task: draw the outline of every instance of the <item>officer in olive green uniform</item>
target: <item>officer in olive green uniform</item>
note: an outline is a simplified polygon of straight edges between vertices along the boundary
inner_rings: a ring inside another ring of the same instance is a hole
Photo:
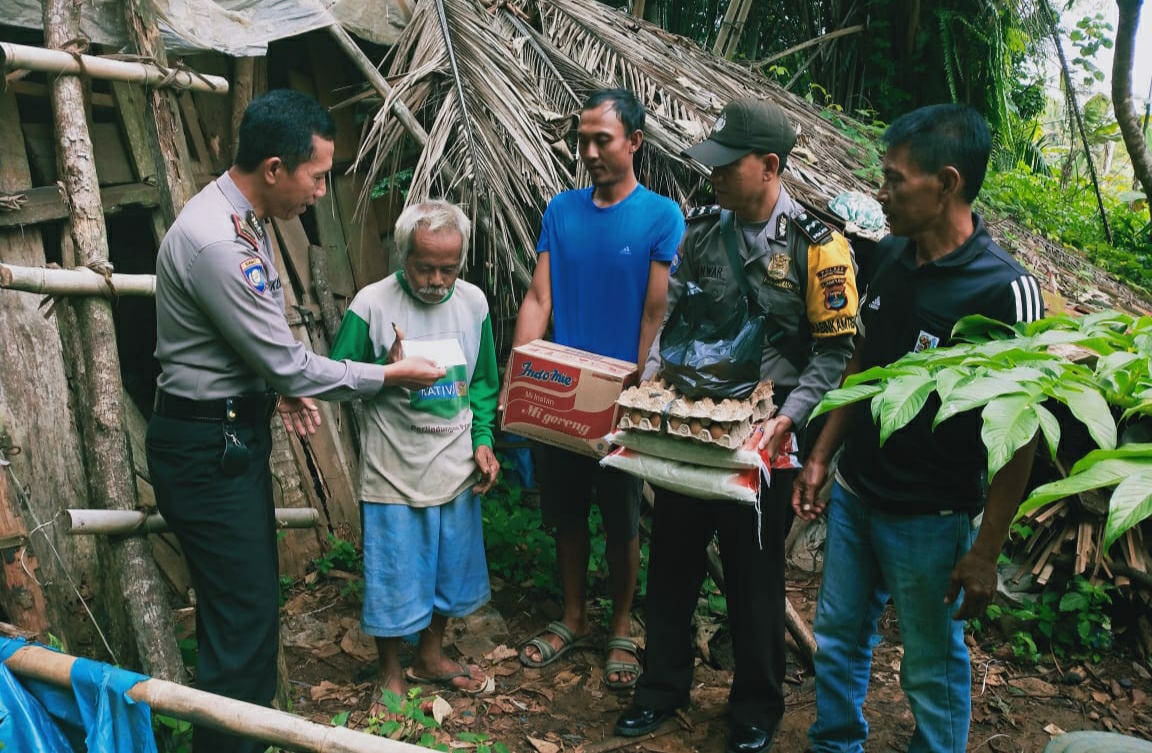
[[[280,89],[252,101],[241,124],[237,160],[231,169],[192,198],[164,237],[157,259],[157,358],[162,368],[145,445],[158,507],[180,542],[196,594],[198,664],[196,682],[200,689],[267,706],[275,694],[279,643],[277,550],[269,458],[271,448],[270,419],[282,394],[280,409],[286,425],[302,435],[313,432],[320,419],[314,403],[299,396],[341,399],[378,394],[385,382],[413,387],[429,385],[445,372],[422,358],[383,366],[318,357],[295,340],[285,320],[282,284],[275,267],[265,220],[294,218],[324,193],[333,150],[334,122],[325,109],[308,96]],[[262,744],[198,726],[192,746],[197,753],[261,752]]]
[[[825,393],[837,385],[852,351],[858,300],[851,247],[841,235],[810,215],[790,197],[778,178],[795,141],[795,130],[775,104],[751,99],[733,101],[723,110],[708,139],[684,153],[713,169],[712,180],[720,205],[690,212],[687,231],[671,270],[668,310],[672,311],[689,281],[706,291],[723,309],[733,310],[742,296],[752,297],[768,320],[760,376],[773,382],[777,413],[765,422],[763,446],[774,452],[788,431],[799,431]],[[794,471],[774,470],[770,487],[763,488],[759,507],[703,500],[657,488],[648,574],[646,666],[638,681],[634,704],[617,719],[616,732],[625,735],[644,735],[689,701],[694,662],[691,621],[704,575],[708,543],[718,535],[736,663],[729,700],[731,716],[727,753],[758,753],[769,748],[784,711],[785,623],[784,539],[791,520],[790,498]],[[656,344],[646,375],[655,373],[660,343]],[[733,272],[732,256],[740,262],[746,282]]]

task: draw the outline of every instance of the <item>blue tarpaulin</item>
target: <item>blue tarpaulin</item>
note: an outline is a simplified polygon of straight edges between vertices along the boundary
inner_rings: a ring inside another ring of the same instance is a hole
[[[77,658],[71,669],[72,689],[65,689],[32,679],[17,677],[0,664],[0,751],[10,753],[156,753],[156,746],[151,724],[150,708],[129,698],[126,693],[134,684],[151,678],[95,661]],[[21,640],[0,638],[0,662],[7,660],[13,653],[29,644]]]

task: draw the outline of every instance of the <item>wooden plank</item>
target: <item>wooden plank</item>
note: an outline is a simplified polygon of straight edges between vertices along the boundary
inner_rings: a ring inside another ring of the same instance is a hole
[[[356,216],[356,207],[365,181],[362,174],[336,175],[331,182],[340,218],[343,225],[348,246],[348,254],[354,282],[358,290],[387,276],[389,272],[389,259],[382,243],[375,212],[368,208],[362,218]]]
[[[310,59],[309,70],[314,80],[312,89],[317,99],[326,107],[331,108],[341,102],[347,95],[350,86],[362,86],[362,78],[351,76],[346,64],[347,58],[328,33],[321,31],[304,35]],[[338,164],[351,162],[355,158],[359,145],[360,129],[355,119],[355,111],[349,107],[331,111],[336,124],[334,162]]]
[[[101,186],[135,182],[132,171],[117,125],[113,123],[90,123],[90,130],[98,179]],[[33,176],[30,184],[40,186],[51,186],[58,180],[56,145],[51,123],[28,123],[23,126]]]
[[[7,433],[10,445],[22,448],[20,454],[8,458],[20,484],[32,490],[27,507],[17,513],[29,531],[56,514],[60,500],[67,500],[76,507],[87,506],[88,496],[75,421],[70,408],[73,397],[63,361],[61,339],[54,320],[45,319],[38,308],[39,300],[35,295],[0,295],[0,419],[0,434]],[[69,582],[99,583],[95,541],[72,540],[52,525],[35,533],[30,545],[38,552],[46,551],[49,543],[60,553],[64,566],[53,557],[39,557],[50,622],[54,633],[68,643],[92,632],[90,623],[69,609],[75,596],[66,589]],[[15,94],[0,89],[0,193],[11,193],[32,184]],[[40,230],[34,227],[0,230],[0,262],[29,266],[43,266],[46,262]],[[97,585],[96,599],[104,598]]]
[[[230,97],[208,92],[191,92],[210,160],[211,170],[217,173],[224,171],[230,166],[233,154],[231,118],[232,118]],[[219,53],[204,53],[186,58],[185,63],[202,74],[219,76],[228,79],[232,77],[232,66],[227,57]]]
[[[147,106],[145,94],[140,86],[124,82],[111,82],[113,93],[116,102],[116,112],[126,143],[128,156],[132,163],[136,178],[141,183],[155,182],[156,169],[144,123],[144,116]]]
[[[39,570],[35,554],[27,545],[27,528],[16,513],[15,499],[9,495],[8,474],[0,467],[0,605],[10,621],[20,628],[35,633],[40,640],[46,639],[49,628],[46,599],[40,584],[33,575]]]
[[[272,221],[285,261],[299,298],[307,306],[315,301],[315,294],[313,290],[312,277],[309,261],[309,251],[310,241],[298,217],[287,221],[276,219]]]
[[[1092,540],[1095,527],[1091,521],[1084,520],[1079,523],[1077,530],[1076,556],[1074,574],[1081,574],[1085,572],[1087,568],[1089,559],[1092,549]]]
[[[318,401],[322,422],[320,430],[307,440],[292,439],[289,443],[296,458],[297,475],[301,483],[315,479],[316,484],[307,484],[309,501],[327,520],[326,530],[340,526],[353,526],[356,531],[360,530],[355,457],[351,447],[339,432],[343,420],[341,404]],[[287,279],[285,262],[275,232],[271,237],[277,267],[283,279]],[[283,286],[286,309],[290,312],[297,303],[296,293],[291,284]],[[292,327],[295,337],[311,349],[311,334],[305,326]],[[303,562],[320,554],[318,549]],[[286,500],[283,506],[291,506]],[[285,431],[285,442],[289,439]]]
[[[320,245],[325,250],[330,286],[334,295],[351,299],[357,290],[348,252],[348,247],[333,192],[329,192],[315,203],[312,210],[315,216]]]
[[[213,164],[213,157],[208,147],[194,100],[189,92],[180,92],[176,97],[183,120],[185,133],[192,148],[192,165],[194,173],[214,173]]]
[[[145,114],[148,110],[147,96],[141,87],[121,82],[113,82],[112,86],[117,105],[116,110],[124,137],[128,155],[139,182],[157,185],[155,156],[156,152],[151,145],[152,138],[145,126]],[[165,213],[160,207],[160,202],[164,199],[157,188],[157,210],[150,213],[150,227],[157,249],[166,233]]]
[[[0,227],[10,228],[66,219],[70,214],[56,186],[46,186],[12,192],[26,198],[20,209],[9,211],[0,210]],[[100,192],[104,214],[114,214],[128,207],[157,207],[160,199],[159,191],[154,185],[138,184],[127,184],[107,187]]]
[[[7,86],[9,90],[16,94],[33,97],[49,98],[51,93],[48,85],[42,83],[21,79],[21,80],[9,82]],[[91,105],[104,108],[115,108],[116,104],[112,95],[99,92],[89,92],[88,96]]]

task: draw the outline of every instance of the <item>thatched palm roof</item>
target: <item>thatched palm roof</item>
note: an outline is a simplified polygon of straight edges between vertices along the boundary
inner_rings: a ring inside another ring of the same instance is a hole
[[[801,134],[783,179],[794,195],[818,206],[847,189],[871,194],[876,187],[857,175],[875,167],[875,153],[844,136],[810,104],[750,70],[701,50],[694,42],[590,0],[420,0],[410,23],[385,62],[394,97],[410,110],[429,135],[412,178],[409,201],[428,196],[445,195],[466,206],[481,227],[473,249],[472,277],[486,287],[500,316],[513,316],[534,264],[533,251],[544,207],[556,193],[588,181],[575,155],[573,118],[587,94],[602,87],[626,87],[636,92],[647,107],[646,147],[641,153],[641,178],[648,186],[684,204],[693,204],[707,169],[679,156],[681,151],[702,138],[727,100],[741,96],[770,98],[786,110]],[[409,135],[390,111],[391,101],[383,103],[366,129],[357,166],[368,173],[367,185],[396,172]],[[1041,264],[1049,287],[1073,299],[1084,286],[1084,274],[1073,256],[1053,264]],[[1096,271],[1096,286],[1107,290],[1103,297],[1138,307],[1149,305]],[[1043,262],[1047,256],[1033,241],[1032,262]],[[1016,238],[1031,235],[1017,225]]]

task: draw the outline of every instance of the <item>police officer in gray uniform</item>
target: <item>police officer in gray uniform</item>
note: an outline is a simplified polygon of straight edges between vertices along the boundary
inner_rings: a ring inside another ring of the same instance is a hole
[[[742,297],[767,317],[760,376],[773,382],[777,414],[764,422],[761,446],[774,456],[787,432],[800,430],[825,392],[836,386],[853,349],[857,300],[851,248],[845,238],[804,211],[779,181],[796,132],[782,110],[771,102],[741,98],[726,105],[707,139],[684,153],[711,168],[718,205],[689,213],[686,233],[670,270],[669,307],[671,312],[690,281],[702,289],[723,310],[734,310]],[[784,542],[791,515],[792,471],[773,470],[770,486],[762,488],[759,507],[697,499],[664,489],[656,489],[646,600],[647,634],[645,671],[639,678],[633,704],[619,716],[614,730],[624,736],[646,735],[689,701],[694,662],[691,622],[705,572],[707,547],[716,534],[724,570],[735,666],[729,701],[731,715],[726,753],[762,753],[770,748],[784,710],[783,681],[786,667]],[[646,376],[657,370],[651,358]]]
[[[146,442],[149,467],[159,509],[176,534],[186,558],[197,599],[198,688],[264,706],[271,703],[276,689],[279,640],[277,549],[269,457],[271,448],[270,419],[277,409],[289,431],[305,436],[314,432],[321,419],[312,397],[337,400],[377,394],[385,383],[415,388],[432,384],[446,372],[424,358],[411,358],[387,366],[330,360],[315,355],[294,339],[284,315],[282,283],[275,266],[265,223],[269,218],[292,219],[324,195],[334,149],[335,122],[313,98],[289,90],[276,90],[251,101],[241,123],[237,157],[231,169],[191,199],[164,237],[157,259],[157,357],[162,368]],[[201,727],[195,730],[193,748],[197,753],[256,752],[264,745]]]

